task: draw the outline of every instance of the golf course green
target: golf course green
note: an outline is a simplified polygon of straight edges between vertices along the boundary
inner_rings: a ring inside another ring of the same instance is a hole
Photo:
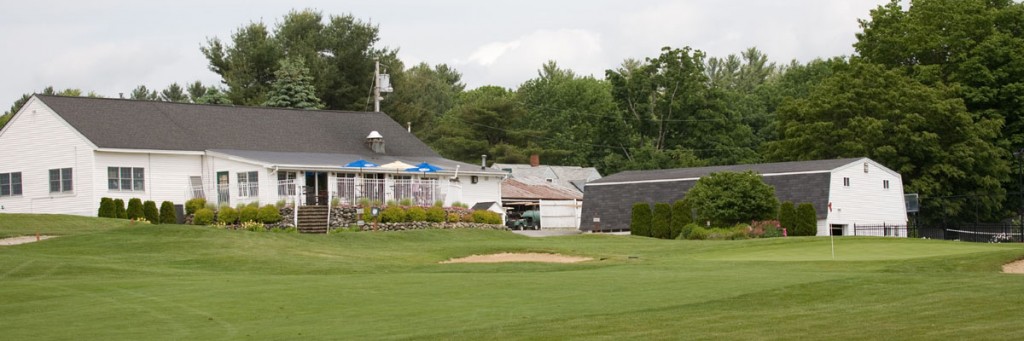
[[[915,239],[852,237],[834,238],[835,257],[828,237],[799,237],[729,241],[676,241],[627,236],[595,235],[531,238],[503,231],[437,230],[397,232],[347,232],[328,235],[235,231],[196,226],[133,224],[123,220],[52,215],[0,214],[0,237],[56,235],[40,242],[0,247],[0,340],[33,340],[418,339],[548,339],[552,340],[703,339],[835,339],[852,340],[1019,339],[1024,333],[1024,274],[1002,274],[1001,265],[1024,257],[1024,243],[987,244]],[[580,263],[439,264],[451,258],[502,252],[554,253],[594,258]]]

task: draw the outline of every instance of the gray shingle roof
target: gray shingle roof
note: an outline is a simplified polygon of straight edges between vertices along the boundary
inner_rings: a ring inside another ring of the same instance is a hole
[[[588,185],[594,184],[662,180],[698,178],[712,173],[726,171],[739,172],[751,170],[759,174],[770,174],[827,171],[855,162],[864,158],[846,158],[842,159],[803,161],[737,165],[671,169],[658,170],[626,171],[608,176],[588,183]]]
[[[364,145],[364,138],[375,129],[385,137],[386,156],[410,156],[422,158],[441,158],[438,154],[385,114],[379,113],[330,111],[190,104],[152,101],[35,95],[99,148],[113,148],[195,151],[214,150],[242,150],[276,152],[345,154],[366,157],[377,155]]]

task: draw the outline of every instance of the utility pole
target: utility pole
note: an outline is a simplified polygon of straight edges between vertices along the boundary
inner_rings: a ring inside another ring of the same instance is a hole
[[[380,95],[380,68],[379,57],[375,59],[374,84],[374,94],[373,92],[374,99],[374,112],[380,112],[380,100],[382,99]]]

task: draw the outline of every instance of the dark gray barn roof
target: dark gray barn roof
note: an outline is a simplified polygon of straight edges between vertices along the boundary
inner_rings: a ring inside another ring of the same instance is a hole
[[[864,158],[841,159],[706,167],[661,170],[631,171],[614,174],[586,184],[582,211],[581,230],[594,230],[593,218],[600,218],[597,229],[603,231],[628,230],[632,205],[638,202],[657,203],[670,203],[684,198],[686,193],[693,187],[699,177],[722,171],[743,171],[752,170],[764,176],[765,183],[774,187],[776,196],[780,202],[789,201],[796,203],[808,202],[812,203],[819,218],[826,217],[828,208],[829,192],[832,170],[858,161]]]
[[[218,149],[227,150],[246,150],[276,152],[345,154],[367,156],[374,155],[364,144],[365,137],[373,130],[384,136],[387,156],[441,157],[384,113],[330,111],[192,104],[154,101],[35,95],[44,103],[99,148],[151,149],[156,150],[201,151]]]
[[[692,179],[723,171],[739,172],[751,170],[761,175],[787,173],[816,172],[827,171],[861,160],[863,158],[846,158],[842,159],[804,161],[719,166],[654,170],[626,171],[608,176],[588,183],[588,186],[595,184],[644,181]]]

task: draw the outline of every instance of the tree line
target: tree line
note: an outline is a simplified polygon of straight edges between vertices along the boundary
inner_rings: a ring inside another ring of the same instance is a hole
[[[325,15],[315,10],[292,11],[271,28],[260,22],[241,26],[229,39],[211,38],[200,48],[211,69],[222,77],[221,85],[208,86],[195,82],[183,87],[174,83],[159,92],[140,86],[130,93],[133,99],[363,111],[371,110],[374,60],[380,60],[396,91],[383,100],[381,109],[447,158],[475,163],[483,153],[496,162],[526,163],[530,154],[540,154],[546,164],[592,166],[607,174],[630,170],[867,156],[902,174],[906,193],[919,193],[928,219],[956,221],[992,221],[1009,217],[1020,208],[1016,165],[1024,142],[1024,5],[1010,0],[916,0],[905,9],[896,0],[872,10],[868,19],[861,20],[853,55],[778,64],[754,47],[723,57],[711,57],[689,46],[666,47],[644,59],[628,59],[599,77],[580,75],[551,61],[540,66],[536,76],[513,89],[489,85],[467,90],[459,72],[449,65],[420,63],[407,68],[397,56],[397,49],[379,46],[379,27],[349,15]]]

